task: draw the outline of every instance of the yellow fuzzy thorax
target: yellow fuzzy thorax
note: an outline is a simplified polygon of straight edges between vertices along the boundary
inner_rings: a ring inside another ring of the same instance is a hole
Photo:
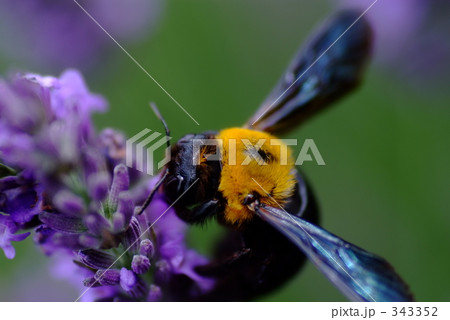
[[[255,194],[260,194],[260,202],[271,206],[278,207],[278,203],[282,205],[293,193],[295,185],[294,161],[292,157],[290,148],[281,141],[268,133],[240,128],[231,128],[220,131],[217,137],[220,141],[222,160],[222,169],[219,190],[227,201],[227,206],[224,213],[225,221],[232,225],[239,226],[243,223],[253,218],[253,213],[243,202],[248,195]],[[258,152],[258,148],[251,148],[261,142],[265,139]],[[264,156],[267,161],[261,161]],[[286,152],[281,152],[283,147]]]

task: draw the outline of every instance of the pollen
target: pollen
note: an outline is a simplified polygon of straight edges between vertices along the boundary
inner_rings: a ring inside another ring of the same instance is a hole
[[[249,196],[257,196],[260,202],[272,206],[278,207],[278,204],[283,205],[289,197],[293,195],[295,184],[295,178],[294,161],[292,157],[290,148],[281,140],[267,133],[263,132],[240,128],[231,128],[220,131],[217,137],[221,143],[222,169],[219,190],[227,201],[227,205],[224,213],[225,221],[231,225],[239,226],[253,218],[254,214],[245,203],[245,199]]]

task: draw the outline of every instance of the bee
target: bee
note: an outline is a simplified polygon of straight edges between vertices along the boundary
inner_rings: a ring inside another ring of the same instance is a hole
[[[186,135],[170,148],[171,157],[159,181],[143,205],[140,212],[144,211],[156,192],[161,192],[173,206],[179,218],[190,224],[201,224],[213,217],[229,229],[225,238],[217,246],[212,262],[195,268],[198,274],[215,279],[216,286],[204,296],[199,295],[198,300],[231,301],[251,300],[284,284],[298,272],[308,258],[345,296],[354,301],[409,301],[413,299],[408,287],[387,261],[358,247],[319,227],[319,210],[310,187],[302,174],[296,169],[289,147],[276,137],[287,132],[352,90],[359,84],[370,55],[372,43],[371,27],[358,11],[345,11],[336,15],[321,27],[297,55],[276,87],[249,121],[242,127]],[[157,108],[153,106],[154,111],[163,123],[167,136],[171,133]],[[180,290],[179,300],[187,299]],[[202,143],[209,140],[216,143]]]

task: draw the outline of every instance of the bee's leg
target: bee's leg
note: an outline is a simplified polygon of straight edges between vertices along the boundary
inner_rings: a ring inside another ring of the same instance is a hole
[[[204,202],[194,208],[186,217],[186,221],[189,223],[203,224],[206,220],[215,216],[220,212],[221,212],[222,208],[219,200],[213,199]]]
[[[222,275],[230,272],[230,268],[232,268],[240,262],[238,261],[245,259],[251,253],[251,249],[247,248],[242,248],[234,252],[229,256],[226,257],[221,260],[215,260],[206,265],[197,266],[194,270],[203,276],[210,277],[218,277]]]
[[[169,173],[167,169],[164,174],[158,182],[157,182],[147,198],[146,199],[144,203],[139,210],[137,214],[137,215],[141,215],[147,208],[150,204],[153,198],[164,181],[169,175]]]
[[[293,196],[287,200],[284,206],[284,210],[292,214],[314,223],[318,225],[319,219],[319,209],[316,201],[311,187],[304,175],[297,172],[296,173],[297,182],[295,186],[295,190]]]

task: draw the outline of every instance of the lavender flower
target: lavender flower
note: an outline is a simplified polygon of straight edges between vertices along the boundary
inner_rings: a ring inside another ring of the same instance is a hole
[[[15,255],[15,250],[10,241],[21,241],[25,239],[30,233],[15,234],[18,228],[11,218],[6,216],[0,216],[0,248],[2,248],[7,258],[12,259]]]
[[[58,1],[38,0],[0,0],[0,35],[3,40],[0,46],[0,50],[7,56],[17,62],[25,62],[28,67],[36,67],[54,70],[67,66],[80,67],[92,66],[97,63],[105,49],[115,45],[111,40],[82,10],[73,0]],[[119,41],[130,41],[138,39],[153,29],[161,10],[161,0],[97,0],[93,1],[77,0],[81,5],[112,35]]]
[[[34,240],[44,253],[58,258],[60,266],[54,272],[56,276],[65,278],[79,286],[85,286],[80,300],[125,301],[193,300],[211,290],[215,281],[200,276],[193,270],[196,266],[207,263],[207,259],[186,247],[185,240],[186,226],[169,207],[160,193],[141,216],[135,215],[146,196],[156,183],[155,179],[149,180],[123,165],[125,141],[123,135],[109,128],[97,136],[90,119],[92,113],[106,110],[107,104],[103,98],[89,92],[81,76],[77,71],[69,70],[57,78],[29,74],[13,77],[10,81],[0,80],[0,174],[0,246],[8,258],[14,258],[14,250],[10,241],[21,241],[29,235],[23,231],[34,229]]]
[[[406,79],[414,84],[435,84],[439,81],[446,83],[450,69],[448,58],[450,54],[450,45],[447,40],[450,36],[450,3],[445,0],[397,0],[393,1],[379,1],[366,13],[375,30],[376,42],[375,59],[383,66],[391,70],[395,70]],[[339,0],[340,6],[347,8],[356,8],[365,10],[375,1],[371,0]]]

